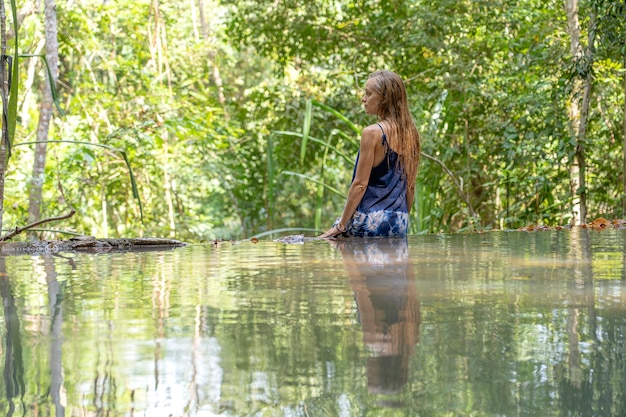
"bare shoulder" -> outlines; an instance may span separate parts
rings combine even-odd
[[[374,146],[380,142],[382,138],[382,132],[380,128],[377,124],[373,124],[366,127],[362,130],[361,135],[361,139],[362,145]]]
[[[382,131],[379,125],[377,124],[373,124],[366,127],[362,130],[362,135],[364,135],[369,134],[367,135],[375,134],[376,136],[380,136],[382,135]]]

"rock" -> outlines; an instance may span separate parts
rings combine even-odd
[[[284,236],[274,240],[275,242],[279,242],[287,244],[303,244],[308,241],[320,240],[319,239],[321,238],[313,237],[306,237],[302,234],[298,234],[300,235],[292,235]]]

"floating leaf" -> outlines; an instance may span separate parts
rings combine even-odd
[[[591,227],[594,229],[604,229],[610,226],[611,223],[606,219],[601,217],[596,219],[591,223]]]

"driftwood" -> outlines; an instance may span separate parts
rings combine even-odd
[[[85,252],[98,253],[165,250],[186,246],[187,244],[178,240],[161,238],[139,238],[119,239],[109,238],[99,239],[89,236],[83,236],[65,240],[61,240],[25,242],[5,243],[0,242],[0,254],[21,254],[25,253],[36,254],[40,253],[47,254],[62,252]]]

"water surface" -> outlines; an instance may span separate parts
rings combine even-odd
[[[626,416],[626,281],[625,277],[626,233],[612,230],[600,232],[577,229],[551,232],[496,232],[483,234],[412,236],[407,239],[359,239],[291,245],[268,241],[186,247],[170,251],[137,253],[30,255],[0,257],[0,278],[3,307],[0,330],[3,376],[0,382],[0,414],[10,416],[533,416]]]

